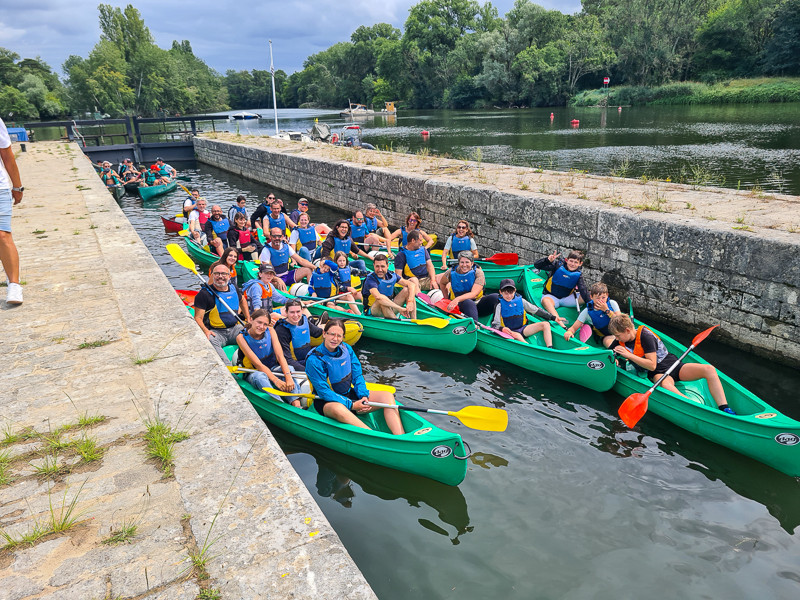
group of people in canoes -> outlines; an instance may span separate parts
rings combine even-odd
[[[135,166],[130,158],[125,158],[115,170],[109,161],[98,160],[96,168],[101,179],[107,187],[115,187],[128,184],[135,184],[140,187],[147,187],[166,184],[172,181],[177,175],[176,170],[159,157],[149,168],[143,165]]]
[[[442,299],[436,304],[448,312],[457,311],[475,320],[491,314],[491,328],[522,343],[539,332],[546,347],[553,348],[552,321],[566,329],[563,336],[568,341],[587,325],[597,343],[613,350],[619,361],[627,361],[656,381],[678,360],[652,331],[643,326],[636,327],[609,295],[607,286],[599,281],[587,287],[582,272],[584,253],[574,249],[563,258],[557,251],[534,262],[534,267],[547,274],[539,307],[520,296],[512,279],[502,280],[497,293],[485,293],[486,277],[476,262],[479,252],[469,223],[462,218],[445,240],[440,272],[436,273],[429,249],[437,241],[421,229],[421,218],[415,211],[408,215],[403,226],[392,233],[387,222],[374,203],[335,223],[324,238],[311,222],[307,199],[301,198],[291,215],[283,213],[283,202],[270,193],[249,218],[241,195],[224,215],[221,205],[207,206],[195,189],[185,205],[192,239],[220,257],[209,270],[209,284],[195,298],[195,318],[221,357],[230,364],[222,348],[235,343],[239,346],[238,361],[255,369],[247,378],[257,388],[271,387],[284,393],[289,402],[299,406],[299,399],[287,394],[299,388],[290,374],[304,370],[316,394],[314,405],[321,414],[358,426],[365,426],[356,415],[371,410],[368,400],[393,403],[392,395],[367,390],[357,357],[343,339],[346,325],[338,319],[327,319],[327,312],[318,325],[300,301],[282,295],[295,283],[306,282],[309,296],[330,300],[329,306],[377,317],[417,319],[417,301],[433,302],[441,291]],[[733,414],[713,366],[681,362],[660,385],[678,394],[675,382],[706,379],[711,393],[721,410]],[[235,283],[237,261],[256,258],[260,261],[258,278],[245,284],[241,292]],[[402,424],[396,410],[386,408],[384,413],[389,430],[402,434]],[[558,312],[559,307],[574,307],[579,315],[571,325]],[[365,276],[359,292],[352,283],[353,274]],[[322,335],[322,344],[312,348],[311,339]],[[399,241],[396,251],[391,250],[394,239]],[[372,271],[368,271],[365,260],[372,261]]]

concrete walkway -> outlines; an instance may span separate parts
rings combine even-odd
[[[20,250],[25,303],[17,308],[0,305],[0,327],[3,369],[0,373],[0,599],[45,598],[77,599],[306,598],[375,598],[372,591],[282,452],[190,317],[147,250],[80,150],[74,145],[40,141],[17,155],[27,193],[13,215],[14,236]],[[147,425],[157,421],[189,437],[171,441],[174,465],[165,472],[160,461],[145,456]]]

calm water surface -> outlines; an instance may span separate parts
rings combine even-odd
[[[509,431],[499,434],[466,429],[453,419],[436,417],[439,425],[460,432],[474,452],[464,484],[453,487],[357,461],[275,430],[293,465],[382,600],[435,599],[690,598],[798,598],[800,587],[800,481],[682,431],[655,416],[647,416],[635,430],[628,430],[615,415],[622,398],[611,392],[602,394],[540,376],[479,354],[459,356],[364,339],[357,346],[368,379],[387,378],[396,385],[400,401],[453,411],[467,405],[493,405],[509,410]],[[700,352],[787,414],[800,419],[796,390],[800,388],[800,374],[706,340]],[[177,266],[164,250],[164,244],[183,240],[164,232],[157,215],[178,213],[184,198],[180,191],[143,206],[138,198],[125,197],[120,204],[176,288],[195,287],[195,277]],[[251,212],[270,189],[216,169],[203,166],[184,170],[206,198],[227,208],[238,193],[247,195]],[[331,222],[339,215],[310,203],[315,220]],[[280,192],[291,209],[297,197]],[[692,334],[676,334],[685,343]]]
[[[415,152],[425,150],[435,153],[500,163],[564,170],[572,169],[637,178],[643,176],[689,183],[746,189],[756,186],[766,191],[800,195],[800,103],[746,105],[635,107],[601,109],[597,108],[561,108],[473,111],[413,111],[401,109],[399,115],[356,119],[364,129],[364,140],[377,146]],[[340,131],[346,119],[324,111],[285,109],[277,111],[281,129],[309,129],[316,118],[331,125],[332,131]],[[233,131],[269,135],[275,132],[271,110],[255,109],[265,118],[258,121],[214,125]],[[427,140],[420,135],[422,129],[431,133]],[[581,122],[577,129],[570,124],[574,118]]]

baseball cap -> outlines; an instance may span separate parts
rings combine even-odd
[[[259,270],[260,273],[267,272],[275,272],[275,270],[271,263],[266,262],[262,262],[260,265]]]
[[[509,288],[516,290],[516,288],[515,284],[513,280],[508,278],[501,281],[499,288],[501,290]]]

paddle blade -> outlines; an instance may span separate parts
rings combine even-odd
[[[424,319],[409,319],[409,321],[417,324],[433,326],[433,327],[441,329],[447,327],[450,323],[450,321],[443,318],[431,317]]]
[[[462,312],[457,304],[451,312],[447,308],[451,300],[445,299],[441,299],[433,305],[446,312],[453,314],[458,315],[462,314]]]
[[[648,399],[650,392],[645,393],[636,393],[628,396],[619,409],[618,414],[623,421],[629,428],[633,428],[644,415],[647,411],[648,405]]]
[[[501,432],[506,430],[508,423],[508,415],[505,410],[491,407],[477,406],[468,406],[456,412],[447,412],[448,415],[456,417],[466,426],[470,428],[480,430]]]
[[[692,341],[692,345],[696,347],[698,345],[707,337],[710,335],[713,330],[719,326],[719,324],[707,329],[699,333],[694,337]]]
[[[581,343],[586,342],[592,335],[592,331],[590,325],[585,324],[580,328],[579,335],[579,339]]]
[[[169,253],[178,264],[198,275],[194,262],[192,260],[178,244],[167,244],[166,247]]]
[[[179,236],[184,237],[189,237],[190,233],[189,230],[184,229],[182,230],[177,232]]]
[[[514,253],[496,253],[491,256],[484,259],[485,260],[492,262],[498,265],[507,266],[517,265],[519,260],[518,254]]]
[[[369,391],[377,391],[388,392],[392,394],[396,393],[396,388],[392,387],[392,386],[375,383],[367,382],[366,386]]]

